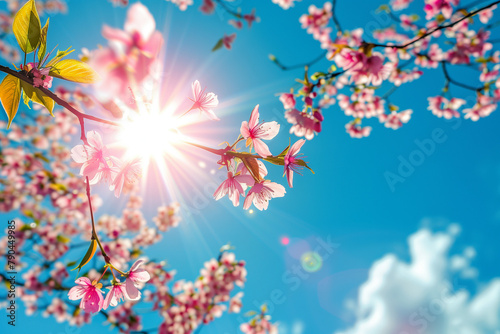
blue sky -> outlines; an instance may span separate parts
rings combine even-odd
[[[374,121],[368,124],[374,128],[370,137],[361,140],[349,138],[343,126],[350,120],[335,105],[326,110],[323,132],[302,147],[314,172],[295,178],[294,189],[287,189],[286,198],[272,200],[269,210],[248,215],[239,207],[234,209],[227,199],[216,202],[210,199],[196,175],[191,176],[198,187],[182,189],[184,206],[193,207],[193,201],[208,198],[209,202],[198,215],[185,216],[180,226],[165,235],[162,243],[150,248],[148,255],[165,260],[179,272],[176,278],[195,279],[204,262],[216,256],[220,247],[229,241],[234,246],[237,258],[247,260],[248,280],[244,288],[243,311],[253,310],[281,290],[279,306],[273,303],[272,318],[290,329],[295,323],[303,323],[304,333],[331,333],[347,327],[353,319],[344,309],[344,301],[355,296],[358,286],[365,280],[372,263],[386,253],[394,253],[404,260],[409,257],[405,238],[423,226],[440,231],[453,222],[459,223],[464,231],[454,246],[459,250],[472,244],[479,253],[473,264],[479,269],[478,284],[499,276],[497,236],[500,232],[500,146],[498,127],[500,116],[498,111],[476,123],[466,120],[447,121],[433,116],[427,108],[427,97],[439,94],[443,83],[441,70],[427,70],[422,79],[401,88],[391,101],[404,109],[413,108],[412,120],[397,131],[385,128]],[[285,64],[300,63],[314,58],[321,53],[318,43],[300,27],[298,19],[310,3],[322,5],[323,1],[302,1],[286,12],[269,0],[258,2],[257,13],[262,22],[238,32],[233,50],[210,51],[219,37],[235,30],[225,23],[230,17],[221,12],[211,16],[202,15],[195,5],[183,13],[166,1],[142,1],[152,12],[167,41],[165,80],[174,82],[178,79],[172,73],[184,73],[187,93],[191,81],[198,79],[219,96],[221,121],[207,140],[212,145],[237,136],[241,121],[246,120],[255,104],[260,104],[261,118],[279,120],[283,129],[270,148],[275,153],[287,145],[290,135],[276,93],[288,91],[302,70],[283,72],[268,60],[268,54],[273,53]],[[126,11],[103,1],[68,1],[69,13],[52,17],[49,38],[79,50],[83,47],[92,48],[106,43],[99,32],[103,23],[122,28]],[[337,10],[343,28],[363,27],[370,29],[385,21],[373,12],[383,1],[364,0],[340,1]],[[430,141],[436,131],[442,134],[432,153],[426,154],[422,164],[392,188],[386,180],[387,172],[397,173],[402,159],[407,160],[420,149],[415,141]],[[301,264],[296,255],[322,244],[318,239],[336,244],[334,249],[324,260],[321,270],[303,277],[293,274],[293,268]],[[27,332],[35,321],[43,333],[78,333],[66,326],[41,317],[30,318],[19,315],[17,333]],[[242,316],[225,315],[201,331],[206,334],[234,334]],[[151,218],[162,201],[155,189],[145,196],[146,208],[145,217]],[[124,204],[105,194],[107,201],[98,213],[114,212],[116,205]],[[452,75],[468,82],[477,82],[473,72],[452,70]],[[155,327],[160,320],[144,313],[145,329]],[[92,325],[82,331],[102,331],[101,318],[96,316]],[[468,98],[469,92],[453,87],[454,96]],[[288,248],[280,244],[280,237],[286,235],[292,240]],[[273,174],[276,181],[286,183],[278,169]],[[242,9],[251,10],[250,1],[243,1]],[[324,61],[313,67],[319,70],[329,65]],[[213,158],[207,155],[203,161],[215,165]]]

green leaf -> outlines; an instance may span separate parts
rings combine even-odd
[[[49,24],[49,18],[48,18],[46,23],[41,32],[40,46],[38,52],[38,56],[40,66],[46,54],[47,35]]]
[[[21,88],[20,79],[17,78],[11,75],[7,75],[3,80],[0,86],[0,100],[3,107],[7,115],[8,119],[8,123],[7,128],[9,128],[18,110],[20,100],[21,96]]]
[[[85,255],[78,266],[70,270],[74,270],[78,269],[78,275],[80,271],[80,269],[90,261],[94,255],[97,247],[97,243],[95,239],[92,239],[89,247]]]
[[[41,25],[34,0],[29,0],[16,14],[13,21],[13,32],[22,51],[26,53],[32,53],[37,47],[41,38]]]
[[[212,53],[213,52],[223,47],[223,38],[222,38],[219,40],[218,41],[212,49]]]
[[[68,55],[75,51],[74,50],[70,50],[71,48],[70,46],[69,48],[63,51],[58,50],[55,57],[49,61],[49,63],[44,67],[49,67],[53,66],[63,58]],[[52,51],[51,52],[52,54]]]
[[[55,103],[51,98],[46,95],[39,89],[34,87],[28,83],[27,83],[23,81],[22,80],[21,85],[23,89],[23,98],[25,94],[30,100],[31,100],[35,103],[45,106],[48,110],[53,117],[53,110]],[[24,99],[25,104],[29,103],[26,103],[26,99]]]
[[[48,75],[55,77],[66,80],[81,83],[93,83],[99,80],[98,74],[86,63],[82,62],[78,60],[70,59],[62,60],[53,65]]]
[[[57,241],[64,243],[68,243],[72,240],[71,239],[63,235],[58,235],[56,238]]]

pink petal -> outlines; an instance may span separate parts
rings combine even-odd
[[[192,88],[193,94],[195,101],[198,100],[201,93],[201,86],[199,81],[197,79],[194,83],[193,81]]]
[[[85,294],[87,290],[85,287],[79,286],[75,286],[70,289],[68,293],[68,298],[71,300],[77,300],[82,298]]]
[[[126,281],[126,290],[129,297],[132,301],[141,299],[140,298],[140,293],[138,289],[135,286],[133,282],[130,278],[127,278]]]
[[[86,137],[87,135],[87,140],[90,146],[98,150],[102,150],[103,147],[102,143],[102,139],[100,135],[100,134],[95,131],[88,131]]]
[[[88,156],[83,145],[77,145],[71,149],[71,156],[75,162],[79,163],[83,163],[87,161],[88,160]]]
[[[274,138],[278,133],[280,128],[280,125],[275,121],[271,122],[267,122],[263,124],[262,124],[260,128],[264,131],[264,134],[260,135],[260,139],[261,138],[265,140],[270,140]]]
[[[144,283],[150,280],[150,274],[144,269],[139,269],[133,273],[133,280],[136,282],[140,282]]]
[[[103,36],[107,39],[111,41],[118,41],[126,45],[127,46],[131,46],[132,42],[130,35],[124,31],[123,31],[119,29],[112,28],[106,25],[104,25],[101,32]]]
[[[114,297],[115,292],[114,286],[108,293],[106,296],[105,300],[104,298],[103,309],[105,310],[109,307],[110,303],[112,306],[112,301]],[[113,305],[114,306],[117,304]]]
[[[249,128],[252,129],[256,126],[258,125],[259,119],[259,105],[256,105],[252,111],[249,122]]]
[[[305,142],[305,140],[304,139],[300,139],[292,145],[292,146],[287,153],[290,156],[294,156],[298,153]]]
[[[268,147],[262,140],[258,139],[254,139],[253,142],[254,147],[257,154],[264,158],[272,155]]]
[[[85,277],[81,277],[77,279],[76,278],[75,283],[84,286],[88,286],[86,287],[92,286],[92,284],[89,278]]]
[[[253,198],[255,195],[256,194],[252,193],[249,192],[246,197],[244,202],[243,207],[244,210],[248,210],[252,204]]]
[[[124,28],[126,32],[132,34],[136,32],[140,34],[142,40],[144,41],[148,40],[155,29],[155,22],[154,18],[146,7],[140,3],[136,3],[130,7],[127,13],[127,17]]]
[[[250,133],[248,123],[247,121],[243,121],[240,128],[240,132],[243,137],[243,138],[247,139],[246,138],[250,137]]]

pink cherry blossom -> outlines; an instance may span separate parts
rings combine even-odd
[[[249,122],[245,121],[242,122],[240,130],[241,134],[246,141],[247,146],[253,145],[256,153],[263,157],[267,157],[272,155],[268,147],[262,140],[271,140],[278,134],[280,126],[276,121],[259,123],[259,105],[256,105],[252,111]]]
[[[286,10],[294,6],[294,1],[302,1],[300,0],[272,0],[273,3],[277,4],[282,8]]]
[[[215,4],[214,0],[203,0],[203,4],[200,7],[200,11],[205,14],[211,14],[214,12],[215,8]]]
[[[138,259],[132,266],[130,270],[127,274],[126,283],[126,292],[130,300],[136,300],[140,299],[141,294],[137,287],[142,283],[145,283],[150,280],[151,276],[146,270],[139,267],[144,263],[144,259]]]
[[[347,124],[346,123],[345,129],[346,127],[346,132],[353,138],[360,138],[367,137],[369,136],[372,129],[372,128],[368,126],[366,127],[362,127],[358,125],[356,121],[354,121]]]
[[[244,196],[246,188],[249,186],[253,186],[255,181],[252,176],[242,174],[234,176],[232,172],[228,172],[228,177],[216,190],[213,196],[214,196],[215,200],[218,200],[227,195],[232,202],[234,206],[239,206],[239,200],[240,194]]]
[[[201,88],[200,82],[197,80],[192,83],[192,90],[194,98],[190,101],[193,101],[193,105],[188,111],[196,109],[200,110],[200,112],[204,112],[211,120],[220,120],[215,114],[212,109],[218,106],[218,100],[217,95],[211,92],[206,94]]]
[[[49,75],[50,68],[43,68],[41,69],[33,68],[31,72],[33,76],[33,87],[51,88],[52,86],[52,82],[53,78]]]
[[[409,110],[405,110],[398,113],[397,111],[392,111],[389,115],[385,114],[380,115],[379,117],[380,123],[384,123],[385,127],[394,129],[394,130],[398,129],[402,127],[403,123],[407,123],[410,119],[411,118],[412,110],[408,109]]]
[[[147,8],[142,3],[135,3],[128,10],[124,30],[116,29],[105,25],[102,30],[103,36],[109,40],[109,47],[100,48],[92,52],[89,63],[100,75],[101,79],[96,85],[96,90],[100,98],[106,101],[117,97],[123,101],[130,102],[130,96],[129,87],[136,88],[147,78],[153,74],[154,66],[158,63],[156,58],[163,42],[163,38],[160,32],[155,30],[156,26],[154,18]]]
[[[110,305],[113,306],[117,306],[117,305],[120,301],[127,300],[129,299],[125,285],[124,285],[120,283],[113,283],[113,284],[104,301],[103,305],[103,309],[106,310]]]
[[[95,184],[100,181],[103,175],[100,172],[109,165],[106,160],[108,156],[107,149],[103,144],[100,134],[95,131],[90,131],[86,134],[88,145],[76,145],[71,151],[71,156],[75,162],[82,164],[80,174],[90,178],[90,184]]]
[[[497,105],[494,99],[486,95],[478,94],[477,102],[473,107],[463,110],[466,119],[470,119],[473,121],[477,121],[482,118],[489,116],[492,112],[496,110]]]
[[[243,15],[243,19],[247,22],[249,29],[252,26],[253,22],[259,22],[260,20],[259,18],[255,16],[255,9],[253,9],[251,13]]]
[[[315,133],[321,132],[321,127],[322,117],[318,118],[311,114],[307,112],[301,112],[296,109],[292,109],[285,112],[285,117],[289,123],[293,125],[290,129],[290,133],[295,135],[299,137],[304,137],[308,140],[313,140]]]
[[[390,3],[393,9],[393,10],[398,11],[407,8],[409,5],[413,0],[391,0],[391,2]]]
[[[284,109],[291,109],[295,108],[296,102],[293,93],[282,93],[280,96],[279,100],[283,103]]]
[[[237,29],[241,29],[243,28],[243,24],[242,21],[232,19],[228,21],[228,23]]]
[[[142,171],[141,161],[139,158],[135,158],[125,163],[122,163],[115,159],[113,161],[119,170],[113,180],[110,186],[110,190],[114,190],[115,196],[119,197],[122,191],[125,184],[132,184],[138,180],[140,175]]]
[[[465,100],[457,98],[452,98],[450,101],[442,96],[435,97],[428,97],[429,105],[428,109],[432,111],[432,113],[438,117],[443,117],[447,119],[450,119],[454,117],[460,117],[460,113],[458,111],[459,108],[463,106],[466,102]]]
[[[193,0],[168,0],[166,1],[170,1],[174,4],[178,6],[178,7],[181,11],[185,11],[187,8],[189,6],[193,4]]]
[[[286,154],[284,158],[284,172],[286,175],[288,183],[291,189],[293,186],[293,173],[296,172],[302,168],[299,164],[296,163],[298,153],[306,140],[302,139],[294,143],[290,148]]]
[[[282,185],[272,182],[268,180],[262,180],[261,182],[255,183],[252,187],[248,192],[244,202],[243,208],[246,210],[250,208],[252,202],[256,208],[262,211],[268,209],[269,202],[272,198],[283,197],[286,193],[285,189]]]
[[[91,283],[90,279],[86,277],[80,277],[74,282],[79,285],[72,287],[68,293],[68,298],[71,300],[77,300],[81,299],[80,305],[80,309],[81,309],[90,313],[97,313],[102,309],[104,301],[103,295],[103,291],[95,285]]]
[[[232,47],[232,45],[236,37],[236,34],[234,33],[230,35],[224,35],[223,39],[222,39],[224,47],[226,47],[229,51]]]

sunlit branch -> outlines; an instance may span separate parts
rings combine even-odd
[[[100,123],[115,126],[120,126],[120,124],[116,122],[103,119],[90,115],[88,115],[74,108],[71,104],[64,100],[60,98],[54,93],[47,89],[42,87],[36,87],[41,91],[50,98],[54,100],[54,102],[63,107],[75,115],[78,119],[80,124],[81,136],[81,140],[87,145],[87,141],[85,133],[84,120],[86,119]],[[24,74],[22,71],[18,72],[11,69],[7,67],[0,65],[0,71],[1,71],[16,77],[33,86],[33,80]]]

